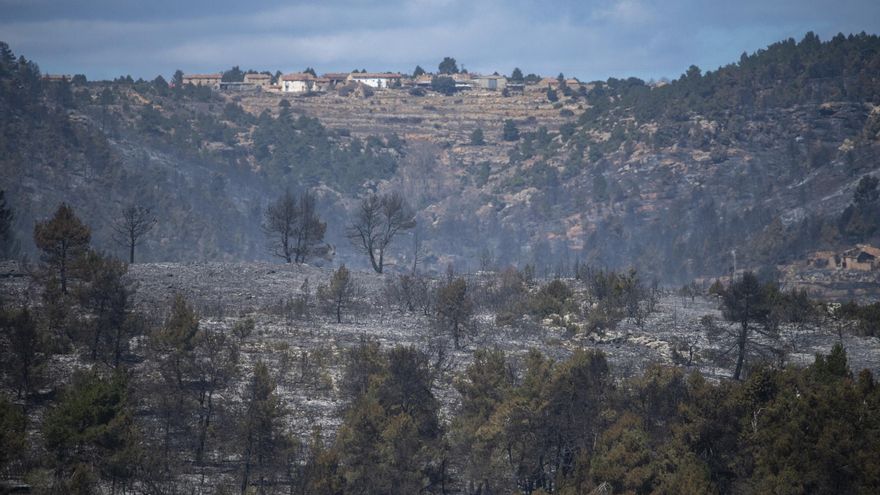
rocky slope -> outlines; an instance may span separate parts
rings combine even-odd
[[[159,83],[118,81],[66,88],[70,95],[48,84],[29,113],[12,108],[7,143],[9,158],[1,162],[11,204],[19,214],[15,232],[27,252],[33,222],[48,215],[60,201],[70,201],[93,228],[95,245],[115,252],[108,225],[124,203],[134,201],[154,207],[160,221],[141,249],[144,261],[269,259],[259,227],[264,206],[286,188],[316,190],[329,241],[337,246],[337,263],[366,266],[343,235],[359,196],[372,191],[401,190],[417,211],[426,268],[441,273],[449,263],[462,270],[532,262],[542,275],[567,272],[575,261],[614,267],[636,266],[645,274],[672,284],[729,273],[731,269],[771,267],[801,256],[807,250],[871,241],[875,233],[854,240],[837,221],[861,176],[880,174],[880,79],[873,68],[879,59],[876,36],[860,35],[820,43],[809,36],[799,43],[789,39],[709,74],[695,68],[667,86],[651,86],[635,79],[596,82],[559,92],[559,101],[551,104],[541,87],[505,98],[498,92],[477,91],[417,97],[404,90],[382,90],[367,98],[332,93],[314,96],[248,95],[202,91],[178,92]],[[391,269],[411,265],[411,240],[400,240],[390,254]],[[503,141],[500,129],[507,118],[519,127],[520,139]],[[470,133],[478,127],[485,132],[486,145],[470,146]],[[26,116],[41,112],[52,116],[44,126]]]

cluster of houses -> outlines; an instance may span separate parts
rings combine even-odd
[[[275,77],[267,73],[246,73],[241,81],[234,82],[222,81],[222,73],[196,74],[184,74],[183,85],[204,86],[215,90],[248,92],[267,91],[297,94],[320,93],[333,91],[346,86],[354,87],[363,86],[375,89],[409,89],[416,88],[431,89],[435,75],[423,74],[416,77],[391,72],[373,73],[362,72],[340,73],[326,73],[319,77],[309,72],[283,74]],[[563,86],[573,89],[585,86],[582,82],[572,78],[563,80],[547,77],[539,80],[523,81],[515,81],[499,74],[485,75],[469,73],[441,74],[454,80],[455,90],[480,90],[518,92],[556,90]],[[43,80],[48,82],[71,81],[73,76],[48,74],[43,76]]]
[[[377,89],[400,88],[431,88],[434,75],[425,74],[415,77],[390,72],[378,73],[357,72],[345,73],[326,73],[319,77],[311,73],[303,72],[282,75],[275,80],[268,74],[245,74],[243,82],[222,82],[222,74],[188,74],[183,76],[183,83],[198,86],[208,86],[214,89],[229,91],[273,91],[298,94],[332,91],[347,85],[362,85]],[[562,84],[574,89],[583,83],[575,79],[568,79],[561,82],[555,78],[545,78],[534,84],[526,84],[512,81],[502,75],[485,75],[462,73],[447,75],[453,79],[457,90],[481,89],[495,91],[524,91],[530,89],[544,90],[548,88],[557,89]]]
[[[851,270],[860,271],[869,271],[880,270],[880,249],[866,244],[859,244],[855,247],[840,253],[836,253],[829,251],[822,251],[814,253],[809,257],[809,262],[813,267],[823,269]]]

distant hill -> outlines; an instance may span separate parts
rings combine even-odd
[[[852,212],[853,194],[862,176],[880,173],[880,41],[875,35],[840,35],[824,43],[811,33],[798,42],[786,39],[710,73],[692,67],[677,80],[660,86],[635,79],[614,79],[558,89],[555,102],[544,89],[505,97],[498,93],[414,96],[403,90],[385,90],[367,99],[333,94],[292,98],[275,95],[239,96],[191,87],[171,87],[164,81],[44,81],[37,66],[2,46],[0,65],[0,185],[17,214],[16,233],[26,250],[34,221],[47,215],[59,201],[69,201],[95,230],[96,244],[112,251],[108,222],[125,203],[133,201],[153,207],[161,220],[144,247],[144,260],[239,260],[269,259],[259,225],[265,204],[286,189],[314,188],[340,262],[363,263],[343,237],[348,212],[362,192],[395,188],[406,191],[418,210],[426,268],[442,271],[449,262],[464,270],[533,262],[541,273],[565,272],[575,261],[614,267],[634,266],[669,283],[726,273],[733,267],[770,267],[813,250],[877,241],[880,229],[862,225],[873,207]],[[519,140],[503,141],[501,127],[508,118],[519,128]],[[391,256],[402,266],[409,266],[410,248],[405,240]],[[486,131],[486,145],[470,146],[469,133],[476,128]]]
[[[532,198],[531,208],[555,208],[577,216],[570,222],[567,215],[556,215],[558,233],[579,225],[584,228],[584,252],[588,260],[620,267],[629,264],[658,269],[667,278],[687,279],[697,274],[724,273],[735,261],[731,250],[738,250],[740,267],[770,265],[788,259],[809,248],[876,238],[877,230],[852,235],[838,220],[863,174],[876,174],[880,109],[880,38],[863,34],[837,37],[824,43],[810,32],[802,41],[786,40],[750,55],[743,54],[739,62],[704,74],[693,65],[681,78],[664,85],[651,85],[634,78],[592,83],[585,97],[590,106],[573,125],[564,126],[557,132],[527,134],[510,157],[514,189],[527,185],[540,185],[542,190]]]

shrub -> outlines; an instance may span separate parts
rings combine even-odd
[[[255,321],[251,318],[245,318],[247,319],[240,320],[235,323],[233,327],[233,334],[241,341],[242,341],[252,334],[255,327]]]
[[[556,279],[541,288],[530,297],[527,305],[529,313],[535,316],[542,318],[555,314],[560,315],[574,310],[573,291],[563,281]]]
[[[476,146],[480,146],[485,145],[484,134],[481,128],[477,128],[471,133],[470,140],[470,144]]]
[[[432,78],[431,86],[433,90],[437,92],[448,96],[454,94],[456,90],[455,81],[450,77],[440,76],[436,76]]]
[[[508,119],[504,121],[502,132],[502,139],[506,141],[515,141],[519,140],[520,136],[518,128],[513,120]]]

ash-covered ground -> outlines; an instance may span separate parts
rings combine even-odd
[[[735,352],[729,350],[732,341],[724,335],[733,327],[721,315],[719,299],[711,297],[682,297],[671,291],[662,292],[654,312],[638,323],[631,319],[622,320],[615,329],[589,334],[525,317],[513,325],[497,325],[494,312],[478,309],[461,349],[454,349],[451,338],[439,330],[432,316],[422,311],[404,312],[389,300],[383,288],[392,276],[352,271],[360,291],[354,304],[342,311],[343,323],[336,323],[335,316],[323,310],[315,294],[318,286],[329,281],[333,270],[308,266],[261,263],[155,263],[131,265],[129,273],[135,292],[133,303],[149,325],[160,326],[175,294],[182,294],[196,309],[203,329],[229,333],[237,321],[250,317],[255,323],[254,332],[242,341],[239,393],[244,387],[254,363],[260,359],[269,365],[289,412],[290,428],[305,438],[316,424],[331,432],[339,425],[342,400],[337,387],[344,367],[345,351],[366,338],[376,339],[384,348],[408,344],[428,351],[443,372],[439,373],[435,391],[447,415],[455,408],[458,398],[452,383],[456,374],[470,363],[475,349],[496,348],[504,350],[516,364],[532,348],[561,360],[579,348],[599,349],[609,357],[614,374],[621,379],[637,374],[653,363],[672,364],[699,371],[712,380],[731,377]],[[816,353],[827,353],[836,342],[842,341],[854,372],[868,367],[876,376],[880,371],[880,339],[838,332],[830,320],[819,320],[811,325],[783,326],[777,342],[765,342],[780,352],[749,355],[749,362],[805,365],[811,363]],[[5,263],[0,269],[0,292],[7,303],[39,302],[39,285],[19,267]],[[60,373],[78,365],[72,356],[56,356],[50,366]],[[131,343],[134,353],[146,340],[140,338]],[[471,283],[486,275],[471,275]],[[580,282],[568,280],[575,289]]]

